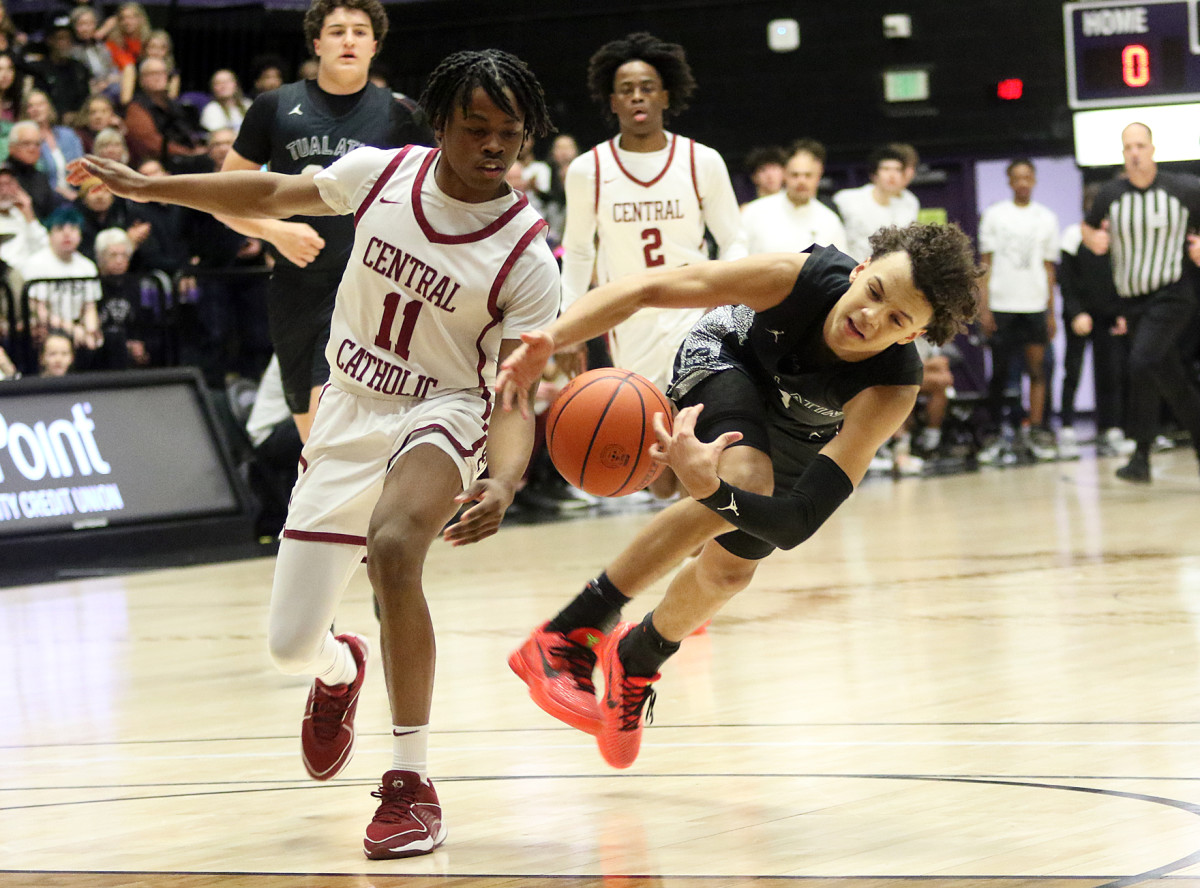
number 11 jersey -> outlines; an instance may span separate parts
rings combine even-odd
[[[549,325],[556,316],[559,299],[558,267],[545,241],[545,223],[517,191],[483,203],[467,203],[447,196],[435,183],[435,166],[442,161],[438,150],[411,145],[395,151],[359,147],[314,177],[323,200],[339,213],[354,213],[354,245],[337,293],[326,354],[334,384],[350,393],[374,398],[430,398],[451,392],[477,391],[483,398],[493,381],[500,342]]]

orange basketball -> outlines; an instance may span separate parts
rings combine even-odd
[[[548,411],[546,430],[548,450],[553,464],[569,483],[592,495],[611,497],[623,496],[644,488],[661,472],[661,467],[650,459],[649,450],[655,439],[652,421],[655,413],[664,413],[669,428],[672,415],[671,404],[650,380],[630,371],[613,368],[600,368],[579,375],[560,393]]]

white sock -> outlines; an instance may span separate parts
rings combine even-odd
[[[429,725],[419,726],[393,726],[393,758],[392,769],[416,772],[423,782],[427,782],[427,757]]]
[[[338,641],[330,632],[323,644],[321,660],[332,660],[331,666],[324,672],[315,676],[328,686],[348,684],[356,679],[358,667],[348,644]]]

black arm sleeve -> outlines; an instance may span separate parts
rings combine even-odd
[[[780,549],[791,549],[810,537],[853,492],[854,486],[836,462],[824,455],[817,455],[785,498],[757,494],[736,488],[722,480],[716,493],[698,501],[738,528]]]

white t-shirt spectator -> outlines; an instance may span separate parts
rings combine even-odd
[[[814,244],[833,246],[845,253],[847,246],[846,232],[842,222],[836,213],[814,198],[799,207],[789,199],[785,191],[754,200],[742,206],[742,224],[746,239],[748,254],[801,251]]]
[[[874,185],[870,183],[859,187],[840,190],[834,194],[833,199],[845,226],[848,242],[846,252],[858,261],[863,262],[872,254],[868,238],[881,228],[892,225],[903,227],[916,221],[919,210],[919,201],[906,199],[901,195],[889,200],[887,204],[879,204],[874,197]]]
[[[988,307],[992,312],[1032,313],[1045,311],[1050,303],[1049,282],[1045,263],[1059,261],[1059,228],[1056,216],[1048,207],[1032,201],[1024,206],[1017,206],[1010,198],[988,207],[982,215],[979,233],[979,249],[982,254],[992,254],[988,282]]]
[[[67,323],[80,322],[86,303],[99,303],[102,293],[97,266],[88,258],[76,252],[65,263],[47,246],[32,254],[21,267],[20,273],[29,286],[28,294],[31,299],[46,303],[52,317]]]

